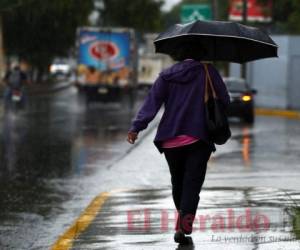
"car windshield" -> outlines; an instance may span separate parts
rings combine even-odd
[[[67,62],[68,64],[67,59],[61,58],[57,58],[53,60],[53,64],[67,64]]]
[[[227,80],[225,79],[224,81],[229,91],[246,91],[248,89],[247,85],[245,81],[241,79],[237,79],[231,80],[232,79]]]

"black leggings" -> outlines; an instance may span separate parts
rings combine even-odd
[[[203,141],[200,140],[196,142],[188,145],[172,148],[168,148],[164,149],[165,157],[168,163],[171,176],[172,190],[172,194],[173,198],[176,208],[180,213],[180,217],[185,217],[183,216],[190,215],[195,216],[199,201],[199,195],[206,175],[207,163],[210,157],[212,151],[210,147]],[[187,231],[191,231],[191,229]]]

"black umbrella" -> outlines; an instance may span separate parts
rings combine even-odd
[[[277,51],[278,47],[270,37],[260,29],[244,25],[234,22],[208,21],[202,21],[198,20],[193,22],[185,24],[177,24],[173,26],[166,31],[161,33],[154,41],[156,52],[167,54],[178,60],[189,58],[200,60],[215,61],[228,61],[240,63],[270,57],[277,57]]]

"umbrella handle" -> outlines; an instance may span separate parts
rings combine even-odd
[[[211,77],[208,70],[207,64],[204,64],[205,74],[205,102],[207,102],[209,98],[209,89],[208,91],[209,87],[212,93],[212,96],[216,99],[217,97],[212,81]]]

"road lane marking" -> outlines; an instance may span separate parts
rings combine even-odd
[[[296,119],[296,120],[300,119],[300,112],[288,110],[269,109],[262,108],[256,108],[255,111],[256,114],[259,115],[275,116],[279,116],[284,117],[291,119]]]
[[[112,193],[118,192],[121,190],[115,190],[111,192],[104,192],[99,194],[89,205],[81,214],[77,220],[61,235],[51,248],[51,250],[68,250],[72,248],[74,240],[75,239],[83,232],[84,232],[94,219],[101,209],[106,200],[109,198]]]

